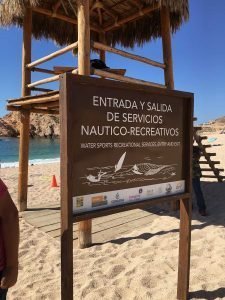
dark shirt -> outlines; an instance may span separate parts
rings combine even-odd
[[[202,175],[200,166],[199,161],[199,159],[197,157],[193,156],[192,161],[192,172],[193,178],[200,178]]]

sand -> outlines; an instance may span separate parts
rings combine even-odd
[[[116,240],[82,250],[74,249],[74,299],[84,299],[91,300],[100,299],[111,300],[124,299],[128,300],[135,299],[172,300],[176,298],[179,228],[179,222],[178,213],[168,212],[154,219],[150,224],[138,230],[134,230],[124,236],[118,236]],[[195,202],[194,206],[192,226],[191,267],[190,280],[190,299],[225,299],[225,183],[218,183],[213,179],[202,179],[202,185],[210,217],[202,217],[198,215]],[[19,276],[17,284],[9,290],[9,299],[32,299],[60,299],[60,245],[58,241],[28,224],[21,217],[20,222],[20,232]],[[59,179],[59,164],[50,164],[48,165],[39,165],[30,167],[29,184],[29,206],[36,206],[46,203],[57,203],[59,199],[59,189],[50,189],[49,184],[53,173]],[[7,184],[16,203],[18,168],[0,169],[0,176]],[[220,167],[225,168],[225,135],[213,134],[217,139],[210,151],[218,153],[214,159],[222,161]]]

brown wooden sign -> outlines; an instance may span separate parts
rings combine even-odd
[[[61,145],[61,267],[62,299],[73,299],[73,222],[79,221],[79,228],[80,232],[90,228],[91,218],[102,216],[136,208],[141,208],[165,201],[173,201],[180,200],[180,233],[178,278],[177,299],[187,299],[189,282],[191,213],[191,166],[193,135],[192,131],[193,109],[193,94],[148,87],[140,85],[133,85],[107,80],[66,74],[61,76],[60,101],[61,135],[60,141]]]
[[[185,147],[189,141],[189,128],[184,120],[187,118],[188,108],[190,104],[191,94],[133,85],[82,76],[65,75],[62,82],[61,96],[62,108],[66,107],[62,116],[62,128],[67,128],[66,139],[63,139],[68,146],[67,164],[71,174],[67,186],[73,200],[73,213],[77,215],[96,210],[111,208],[121,205],[127,205],[148,200],[188,192],[185,188],[185,182],[187,178],[186,170],[189,166],[189,161],[184,159]]]

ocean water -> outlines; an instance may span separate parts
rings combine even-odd
[[[29,164],[34,164],[51,163],[59,161],[60,151],[60,143],[59,139],[51,139],[39,138],[30,139],[29,158]],[[0,137],[0,160],[1,168],[18,166],[19,152],[19,138],[10,138]]]

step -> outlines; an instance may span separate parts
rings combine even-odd
[[[206,153],[205,155],[206,157],[209,156],[216,156],[216,153]]]
[[[209,175],[202,175],[202,178],[211,178],[220,179],[224,179],[225,177],[225,176],[221,176]]]
[[[194,126],[194,130],[197,131],[202,130],[202,127],[200,126]]]
[[[225,169],[219,168],[214,168],[216,169],[208,168],[201,168],[201,171],[206,172],[212,171],[213,172],[223,172],[224,170]]]
[[[218,161],[210,161],[210,163],[215,164],[219,164],[222,162]],[[209,166],[209,162],[207,161],[201,161],[198,163],[203,164],[208,164]]]

